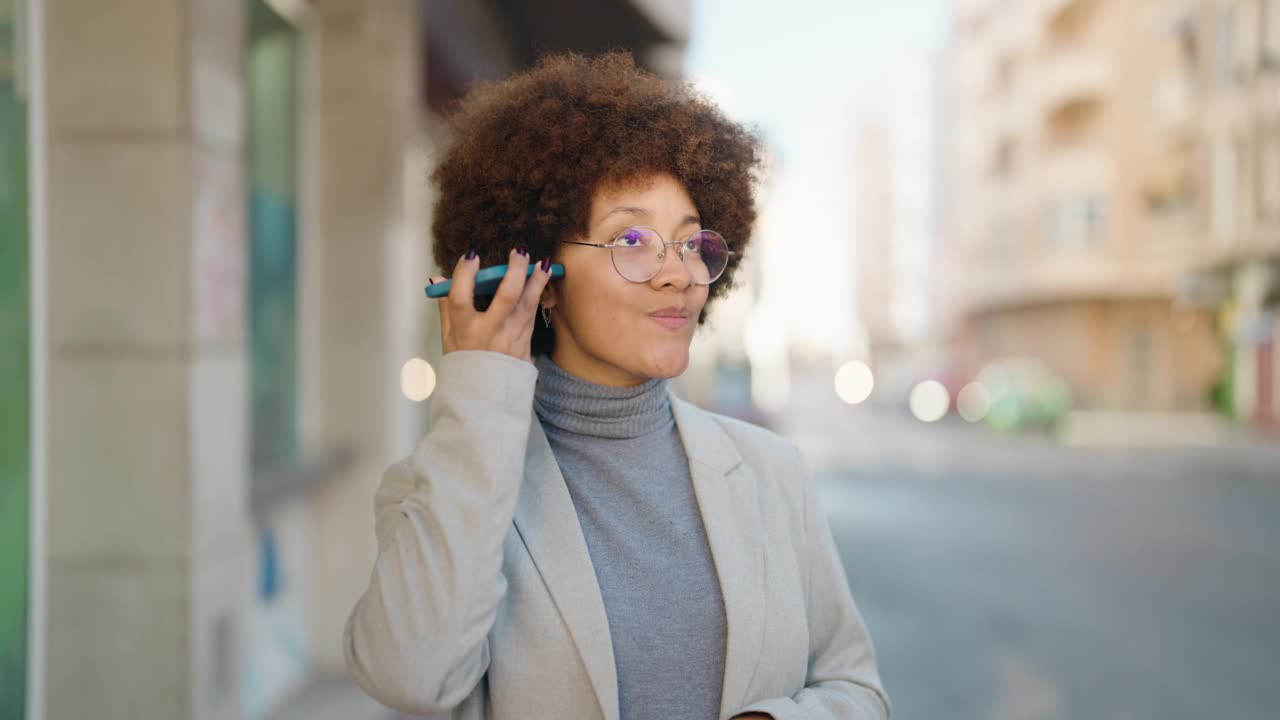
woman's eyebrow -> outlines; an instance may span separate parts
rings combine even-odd
[[[651,216],[650,211],[644,208],[624,206],[619,206],[605,214],[597,224],[598,227],[615,214],[624,213],[635,215],[643,218],[647,218]],[[699,217],[695,215],[687,215],[677,227],[681,227],[691,224],[700,225],[701,221]]]
[[[643,208],[638,207],[618,206],[607,213],[595,224],[598,226],[602,224],[607,220],[613,216],[620,213],[625,213],[635,215],[642,217],[648,217],[650,214],[648,210]]]

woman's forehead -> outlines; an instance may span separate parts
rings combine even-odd
[[[598,188],[592,198],[591,221],[593,226],[617,215],[643,218],[677,213],[683,216],[697,216],[696,210],[687,190],[677,179],[668,174],[655,174],[630,179],[629,181],[612,183]]]

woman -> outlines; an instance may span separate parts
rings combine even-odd
[[[415,715],[451,710],[462,718],[887,718],[889,710],[866,629],[856,610],[825,519],[817,509],[805,461],[794,445],[763,429],[699,409],[667,392],[667,380],[685,371],[692,335],[713,301],[729,289],[755,217],[752,190],[760,159],[758,141],[690,89],[638,70],[625,54],[590,59],[569,55],[545,59],[529,72],[471,92],[452,121],[454,136],[433,177],[440,191],[435,213],[436,262],[453,267],[450,294],[439,302],[444,351],[429,433],[412,455],[387,469],[375,501],[379,553],[369,586],[350,615],[345,634],[346,664],[363,689],[384,704]],[[506,262],[511,267],[491,301],[473,302],[473,279],[479,266]],[[565,277],[549,282],[551,258],[565,267]]]

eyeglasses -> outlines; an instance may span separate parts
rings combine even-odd
[[[726,240],[714,230],[700,230],[679,242],[666,242],[656,230],[643,226],[632,226],[622,230],[607,244],[563,240],[567,243],[610,249],[615,270],[625,279],[634,282],[646,282],[656,276],[664,263],[668,244],[677,246],[681,260],[692,275],[695,284],[709,285],[720,277],[726,268],[729,256],[735,254],[728,249]]]

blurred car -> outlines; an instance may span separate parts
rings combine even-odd
[[[989,399],[989,406],[983,422],[997,432],[1054,431],[1071,411],[1071,390],[1066,380],[1041,361],[1033,358],[1011,357],[988,364],[978,374],[976,381],[983,386]]]

